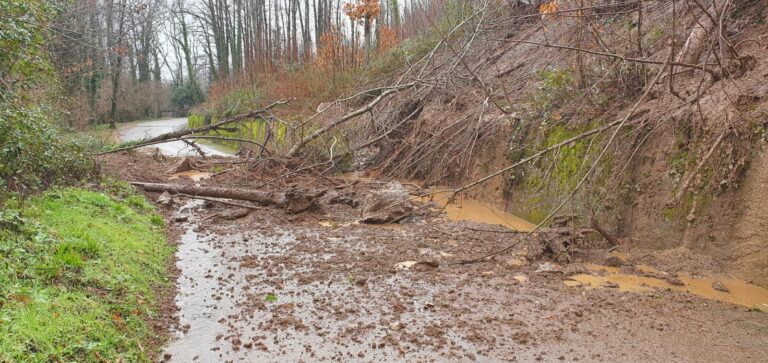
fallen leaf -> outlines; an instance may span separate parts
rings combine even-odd
[[[539,7],[539,11],[541,15],[542,19],[547,19],[556,18],[556,14],[558,10],[559,5],[557,0],[553,0],[546,3],[542,3]]]

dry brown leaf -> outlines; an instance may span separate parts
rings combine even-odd
[[[553,0],[547,3],[542,3],[539,7],[539,11],[541,15],[543,20],[549,19],[556,18],[559,5],[559,0]]]

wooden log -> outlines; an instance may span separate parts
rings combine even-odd
[[[274,206],[285,209],[291,213],[297,213],[318,207],[317,201],[321,196],[325,194],[326,190],[322,189],[318,190],[300,190],[296,188],[291,188],[283,192],[277,192],[231,188],[202,186],[178,184],[131,182],[131,184],[149,192],[168,192],[174,194],[179,194],[217,198],[221,198],[250,201],[267,206]]]
[[[143,141],[143,143],[150,143],[174,139],[178,139],[186,135],[197,134],[213,130],[219,129],[228,124],[258,117],[264,116],[268,111],[276,106],[288,103],[288,100],[282,100],[280,101],[276,101],[264,108],[228,118],[213,124],[192,129],[185,129],[163,134],[157,136]]]

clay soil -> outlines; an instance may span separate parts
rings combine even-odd
[[[567,287],[563,282],[569,276],[587,271],[584,262],[605,262],[609,246],[593,239],[589,246],[572,246],[571,263],[543,252],[540,235],[525,236],[497,226],[448,220],[439,210],[423,209],[395,224],[375,225],[360,224],[362,200],[385,185],[378,181],[319,176],[315,168],[286,176],[293,166],[286,162],[231,163],[226,159],[210,158],[196,165],[215,175],[199,182],[203,185],[279,190],[295,185],[329,189],[315,210],[292,215],[279,208],[256,206],[245,218],[225,219],[236,206],[176,196],[161,209],[168,219],[169,236],[178,247],[176,303],[167,300],[163,324],[173,323],[169,343],[159,360],[179,362],[329,361],[698,361],[753,362],[768,360],[768,314],[747,307],[709,300],[682,292],[654,289],[642,293],[622,292],[612,288]],[[132,181],[194,183],[187,179],[168,180],[167,172],[178,160],[125,153],[102,158],[103,169],[116,177]],[[646,252],[640,262],[672,271],[688,268],[670,254],[658,259]],[[506,252],[472,263],[462,263],[502,249]],[[631,260],[622,262],[624,271],[634,271]],[[707,261],[691,259],[701,269]]]

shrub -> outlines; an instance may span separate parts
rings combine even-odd
[[[172,103],[176,106],[184,110],[188,110],[192,107],[200,103],[205,98],[202,90],[197,84],[188,82],[186,83],[175,87],[171,92],[170,98]]]

